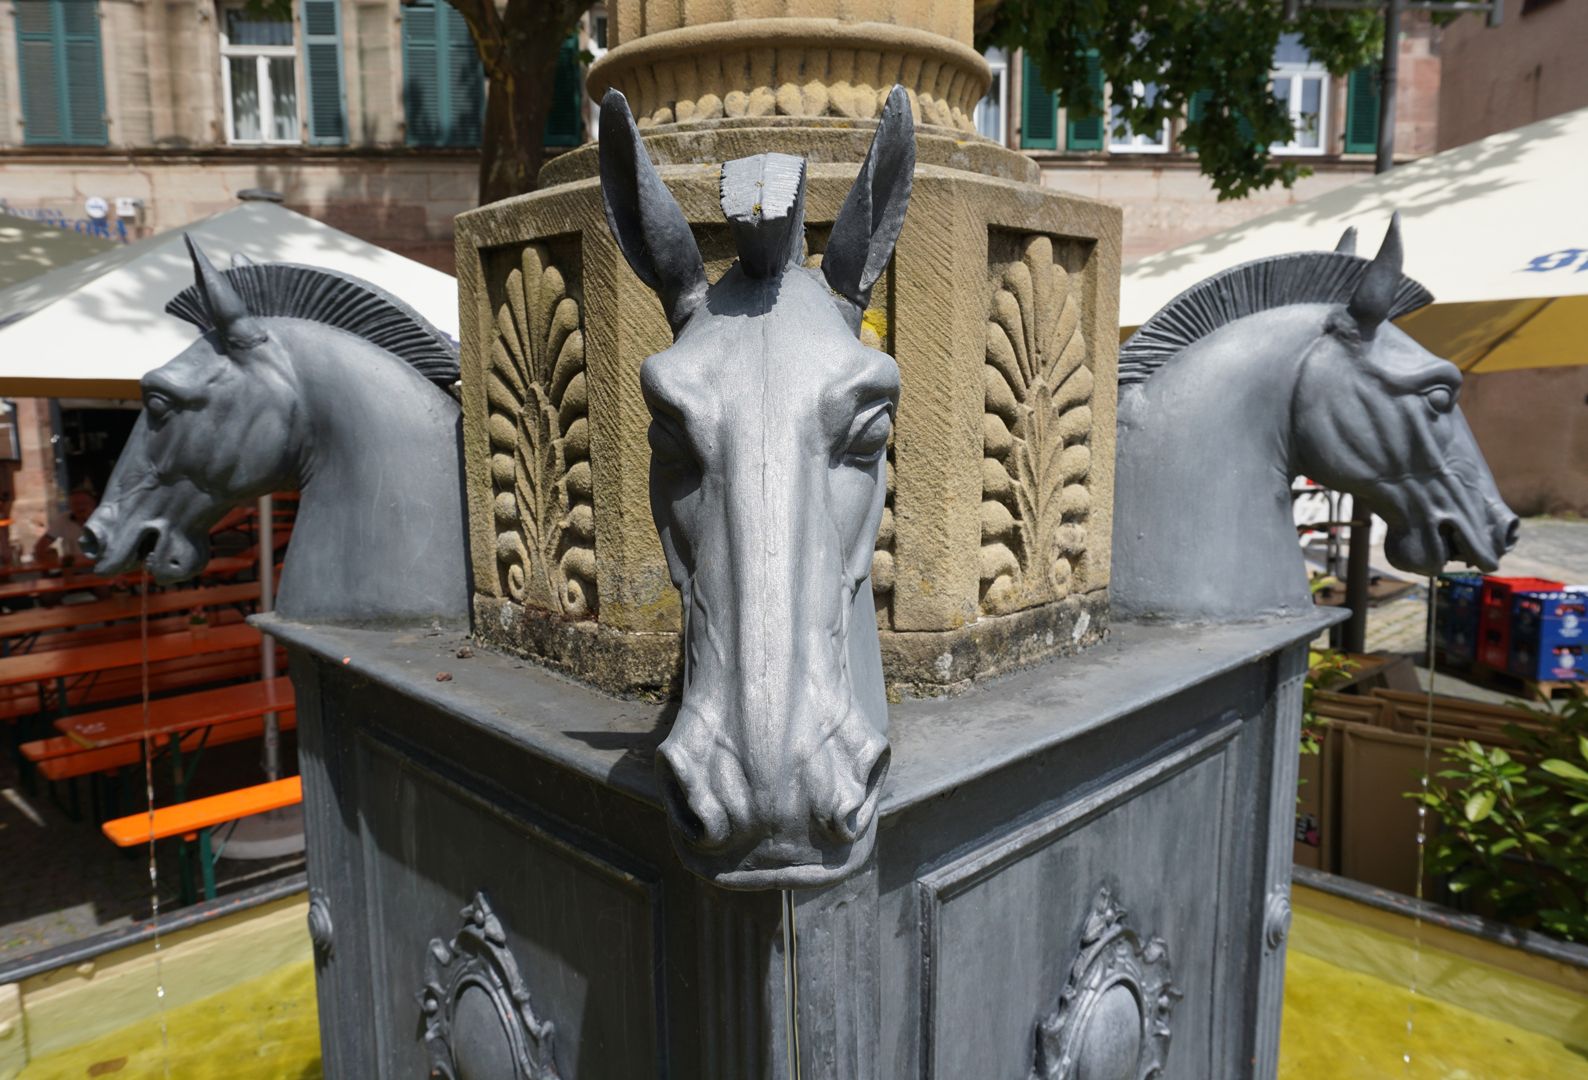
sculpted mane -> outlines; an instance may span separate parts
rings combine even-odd
[[[1143,324],[1120,348],[1117,382],[1122,385],[1146,381],[1168,360],[1213,331],[1240,318],[1287,305],[1308,303],[1343,304],[1349,301],[1372,260],[1339,252],[1307,252],[1287,254],[1245,263],[1216,274],[1185,290]],[[1433,297],[1420,283],[1402,276],[1388,316],[1392,320],[1432,303]]]
[[[457,345],[410,307],[377,286],[352,277],[308,266],[287,263],[241,264],[222,272],[253,316],[300,318],[347,331],[402,359],[428,380],[446,388],[459,379]],[[199,286],[195,282],[170,301],[164,310],[208,332],[216,327]]]

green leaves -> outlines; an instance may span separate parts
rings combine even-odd
[[[1465,817],[1469,822],[1478,823],[1488,818],[1494,807],[1497,797],[1494,791],[1483,791],[1472,794],[1466,801],[1464,808]]]
[[[1156,131],[1167,121],[1185,119],[1179,146],[1194,151],[1221,200],[1239,198],[1277,183],[1290,186],[1307,171],[1294,160],[1274,159],[1268,145],[1288,141],[1293,135],[1288,111],[1274,96],[1269,79],[1281,33],[1298,32],[1313,57],[1339,76],[1377,57],[1383,32],[1377,13],[1306,9],[1294,26],[1284,23],[1282,5],[1266,0],[1146,0],[1128,5],[1099,0],[1003,0],[978,42],[978,49],[993,44],[1026,49],[1040,71],[1044,85],[1055,90],[1071,118],[1109,115],[1109,104],[1119,111],[1109,122],[1123,121],[1136,131]],[[1111,91],[1110,101],[1099,100],[1085,57],[1093,50]],[[1193,97],[1199,97],[1199,108],[1188,109]],[[1155,96],[1144,92],[1149,84],[1157,87]]]
[[[1501,738],[1508,746],[1487,746],[1469,738],[1449,748],[1442,755],[1442,765],[1427,789],[1408,792],[1408,797],[1426,806],[1434,818],[1425,862],[1431,873],[1444,879],[1447,892],[1466,908],[1573,941],[1588,941],[1588,769],[1588,697],[1581,693],[1558,709],[1527,708],[1534,722],[1507,726]]]

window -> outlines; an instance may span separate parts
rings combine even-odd
[[[987,93],[976,106],[974,116],[976,128],[981,135],[1001,144],[1006,143],[1007,88],[1008,60],[1006,52],[1000,48],[995,47],[987,50],[984,54],[992,73],[992,79]]]
[[[1021,147],[1028,149],[1057,149],[1058,114],[1056,93],[1046,88],[1042,81],[1037,67],[1028,54],[1023,54]]]
[[[14,11],[25,145],[105,145],[108,141],[105,115],[98,5],[92,0],[15,0]]]
[[[341,62],[342,54],[338,0],[302,0],[303,55],[305,66],[305,86],[308,98],[307,112],[310,143],[322,145],[338,145],[347,143],[345,95]]]
[[[221,38],[222,74],[227,141],[234,144],[294,144],[300,141],[296,63],[292,21],[251,14],[240,8],[224,9]]]
[[[570,35],[564,42],[560,50],[554,76],[552,106],[548,115],[543,136],[543,144],[547,146],[577,146],[581,142],[583,82],[580,48],[577,35]]]
[[[1097,151],[1103,149],[1105,138],[1103,115],[1079,116],[1075,108],[1071,107],[1067,109],[1066,148],[1071,151]],[[1081,58],[1084,62],[1093,104],[1100,109],[1106,106],[1105,82],[1097,50],[1088,50]]]
[[[1272,84],[1275,97],[1289,112],[1293,134],[1289,141],[1271,144],[1270,151],[1291,154],[1321,154],[1325,152],[1328,114],[1328,75],[1326,69],[1314,63],[1296,33],[1283,34],[1276,50]]]
[[[587,48],[592,57],[592,64],[606,54],[608,46],[608,17],[603,5],[597,4],[591,10],[588,16],[588,37]],[[599,132],[599,102],[593,100],[586,102],[586,127],[591,140],[597,139]]]
[[[1167,119],[1157,132],[1138,133],[1122,120],[1122,108],[1116,105],[1110,108],[1109,138],[1108,149],[1114,153],[1164,153],[1169,149],[1169,124]],[[1133,97],[1138,97],[1150,104],[1156,101],[1159,91],[1156,84],[1137,81],[1132,84],[1131,92]]]
[[[478,147],[481,142],[485,75],[465,20],[447,0],[418,0],[403,5],[404,99],[406,115],[406,140],[410,146]]]
[[[1348,77],[1344,149],[1346,153],[1376,154],[1380,121],[1380,75],[1376,65],[1367,65],[1353,71]]]

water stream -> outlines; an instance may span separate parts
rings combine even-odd
[[[1422,912],[1428,824],[1426,797],[1429,793],[1432,749],[1432,728],[1435,692],[1434,684],[1436,656],[1437,616],[1437,576],[1431,574],[1428,579],[1426,658],[1428,677],[1422,744],[1422,766],[1419,778],[1419,798],[1417,805],[1415,903],[1413,915],[1412,963],[1410,975],[1406,1025],[1406,1046],[1402,1059],[1408,1073],[1412,1070],[1415,1014],[1422,956]]]
[[[155,800],[153,763],[155,754],[155,745],[150,729],[150,683],[148,649],[148,594],[150,582],[145,579],[140,588],[140,681],[142,714],[144,779],[149,832],[148,855],[151,919],[153,926],[153,951],[155,970],[157,1009],[161,1037],[163,1076],[170,1080],[170,1048],[165,1006],[165,991],[161,950],[159,876],[154,826]]]

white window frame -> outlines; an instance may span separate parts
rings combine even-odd
[[[584,47],[592,56],[591,65],[605,55],[609,48],[597,45],[595,30],[597,18],[603,20],[607,23],[607,37],[609,41],[612,28],[611,19],[604,3],[597,3],[590,8],[587,14],[585,41]],[[585,102],[587,141],[595,141],[599,134],[600,103],[592,99]]]
[[[231,45],[226,29],[226,11],[237,9],[229,5],[221,9],[219,23],[222,87],[226,141],[228,145],[252,146],[269,145],[302,145],[305,129],[303,113],[304,101],[300,79],[302,66],[298,59],[298,31],[296,18],[288,19],[288,25],[292,28],[293,44],[279,46]],[[247,140],[237,139],[233,108],[231,77],[231,59],[256,59],[256,75],[260,101],[260,139]],[[294,99],[297,104],[296,136],[288,140],[269,137],[275,126],[274,99],[269,72],[269,60],[281,58],[293,59]]]
[[[1270,153],[1301,156],[1322,156],[1329,150],[1331,78],[1326,67],[1317,63],[1300,64],[1276,64],[1271,74],[1271,81],[1276,84],[1283,79],[1290,84],[1287,101],[1293,135],[1288,142],[1270,144]],[[1320,84],[1319,109],[1317,125],[1318,145],[1314,147],[1300,145],[1297,141],[1301,116],[1301,87],[1308,78],[1318,80]]]
[[[981,132],[981,116],[983,107],[992,96],[991,92],[977,103],[973,120],[978,132],[1002,145],[1007,145],[1009,128],[1009,76],[1010,66],[1008,52],[998,47],[991,47],[983,55],[993,74],[997,90],[998,130],[995,136]]]
[[[1110,87],[1109,106],[1106,116],[1105,146],[1110,154],[1158,154],[1170,152],[1170,124],[1168,120],[1164,121],[1157,143],[1136,142],[1146,136],[1131,129],[1129,140],[1121,143],[1115,133],[1115,120],[1113,116],[1112,86]],[[1136,97],[1145,97],[1146,83],[1138,80],[1131,84],[1131,94]]]

